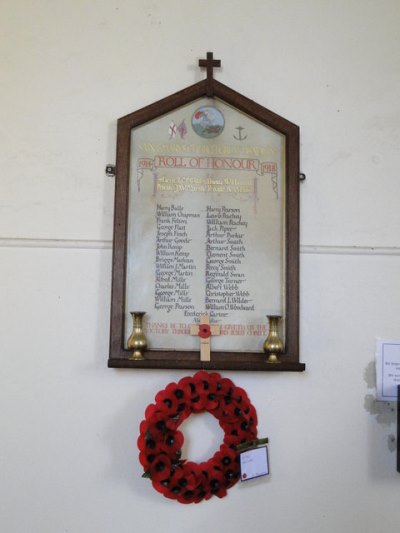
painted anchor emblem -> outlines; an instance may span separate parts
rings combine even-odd
[[[245,128],[241,126],[239,126],[234,129],[237,129],[239,133],[239,135],[238,137],[234,135],[232,136],[237,140],[242,141],[246,139],[248,135],[242,136],[242,132]]]

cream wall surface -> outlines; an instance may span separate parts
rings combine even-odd
[[[400,164],[400,5],[397,0],[218,1],[90,0],[6,0],[2,6],[0,22],[1,82],[0,277],[1,434],[0,529],[6,533],[122,533],[228,531],[320,533],[398,531],[400,482],[394,449],[395,406],[375,403],[373,364],[376,337],[400,338],[400,220],[398,179]],[[104,174],[105,164],[115,162],[116,119],[202,79],[205,75],[196,65],[209,49],[223,62],[216,79],[301,126],[301,169],[308,177],[301,187],[301,359],[308,366],[304,374],[224,373],[247,391],[259,414],[259,434],[270,438],[271,476],[231,488],[226,498],[187,507],[161,497],[142,476],[136,449],[137,431],[147,405],[161,387],[192,372],[107,370],[114,182]],[[186,425],[187,449],[192,459],[210,456],[219,441],[215,425],[205,416]]]

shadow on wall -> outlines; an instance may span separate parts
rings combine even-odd
[[[397,414],[395,404],[395,402],[389,402],[377,401],[375,392],[365,396],[364,403],[364,407],[367,412],[374,416],[379,425],[385,428],[389,428],[391,426],[396,424]],[[371,361],[367,366],[364,372],[364,379],[367,384],[368,388],[376,390],[376,372],[375,361]],[[387,435],[387,444],[390,452],[396,452],[396,439],[395,434],[391,433]]]

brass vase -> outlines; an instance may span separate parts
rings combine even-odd
[[[265,341],[263,346],[264,352],[268,354],[267,361],[269,363],[279,363],[279,356],[284,350],[284,346],[279,333],[279,322],[282,317],[277,315],[267,315],[269,323],[269,333]]]
[[[145,312],[130,312],[133,320],[133,329],[131,334],[127,341],[127,345],[128,349],[133,350],[132,354],[129,359],[134,360],[144,360],[143,352],[147,349],[147,340],[144,334],[143,329],[143,317],[145,314]]]

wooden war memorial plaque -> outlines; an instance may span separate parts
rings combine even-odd
[[[206,79],[118,120],[110,350],[109,366],[132,368],[189,368],[288,371],[302,371],[306,366],[299,361],[299,127],[213,79],[213,69],[221,64],[210,53],[198,64],[208,70]],[[213,338],[210,361],[199,358],[199,341],[190,334],[192,325],[205,313],[218,328],[219,335]],[[266,315],[280,315],[284,350],[277,363],[268,363],[262,347],[269,330]],[[127,345],[132,329],[130,314],[133,310],[145,312],[143,324],[148,346],[141,360],[133,360]]]

